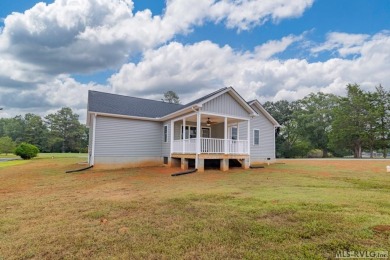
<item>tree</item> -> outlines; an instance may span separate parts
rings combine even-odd
[[[278,157],[300,157],[304,156],[309,150],[308,144],[303,140],[299,139],[298,127],[296,117],[297,114],[293,112],[297,109],[297,102],[290,102],[286,100],[282,100],[275,102],[265,102],[263,106],[279,123],[282,126],[280,130],[279,134],[276,139],[276,152]]]
[[[52,149],[58,144],[60,145],[61,152],[66,152],[79,151],[79,147],[80,141],[84,131],[79,121],[78,120],[79,116],[72,111],[70,107],[65,107],[57,111],[57,113],[46,116],[47,124],[50,131],[50,141]]]
[[[334,110],[334,119],[332,123],[332,130],[330,134],[330,138],[331,144],[334,149],[341,149],[346,148],[351,149],[355,158],[361,158],[363,145],[367,143],[368,135],[367,129],[368,130],[370,119],[371,119],[368,111],[370,105],[366,94],[361,90],[359,85],[355,84],[347,84],[347,97],[341,98],[338,105]]]
[[[24,128],[24,141],[28,143],[32,144],[38,147],[40,151],[48,151],[48,136],[49,132],[45,123],[40,116],[29,113],[25,115],[24,120],[25,127]]]
[[[3,123],[3,130],[2,132],[3,136],[8,136],[12,138],[15,142],[20,142],[24,141],[24,128],[25,126],[23,117],[19,115],[12,118],[10,118],[2,119]]]
[[[15,144],[11,138],[7,136],[0,138],[0,153],[5,153],[7,155],[8,153],[12,153],[14,150],[16,145]]]
[[[372,101],[371,108],[372,113],[375,118],[376,132],[375,130],[376,138],[376,147],[382,149],[384,158],[387,158],[387,150],[390,146],[390,92],[385,90],[381,85],[376,87],[376,92],[371,95],[371,103]]]
[[[179,96],[173,91],[170,90],[165,93],[164,92],[164,97],[163,101],[170,103],[179,104],[180,104]]]
[[[332,110],[337,106],[338,99],[335,95],[320,93],[312,93],[297,102],[297,108],[294,112],[297,123],[298,132],[302,139],[306,139],[314,149],[321,149],[324,158],[328,157],[329,143],[329,134],[331,129],[332,117]]]

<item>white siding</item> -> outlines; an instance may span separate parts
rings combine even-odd
[[[209,102],[204,103],[201,111],[218,113],[227,115],[243,117],[248,117],[248,112],[232,97],[229,93],[225,93],[209,101]]]
[[[251,135],[250,142],[250,149],[251,147],[250,153],[251,163],[262,162],[267,161],[267,157],[274,161],[275,157],[275,133],[274,126],[258,109],[253,106],[252,108],[260,115],[258,117],[254,117],[250,122],[250,130],[251,128],[250,135]],[[260,129],[260,141],[259,145],[254,145],[253,129]]]
[[[170,157],[170,153],[171,131],[171,121],[166,121],[162,124],[161,128],[162,138],[162,157]],[[167,125],[168,127],[168,137],[167,142],[164,142],[164,126]]]
[[[98,116],[96,123],[95,156],[95,163],[128,163],[157,160],[161,163],[163,130],[162,122],[158,122],[124,119]]]
[[[88,161],[91,165],[91,161],[92,149],[95,147],[92,147],[93,133],[93,125],[91,121],[91,126],[89,128],[89,132],[88,153]]]

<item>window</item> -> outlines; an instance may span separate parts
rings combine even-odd
[[[254,137],[253,142],[254,145],[259,145],[260,132],[259,129],[254,129],[253,132],[253,139]]]
[[[191,139],[196,138],[196,126],[186,126],[185,135],[185,139]],[[183,126],[181,126],[181,139],[183,139]]]
[[[164,142],[167,143],[168,141],[168,125],[164,125],[164,131],[163,129],[164,135]]]
[[[229,129],[231,129],[231,139],[234,140],[238,140],[238,128],[237,126],[233,126]]]
[[[185,137],[187,137],[184,139],[195,139],[197,136],[197,130],[196,126],[190,126],[186,125]],[[202,127],[201,135],[200,137],[206,138],[210,138],[211,127]],[[183,126],[181,126],[181,130],[180,139],[183,139]]]

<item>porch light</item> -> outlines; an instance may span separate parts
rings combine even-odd
[[[211,124],[210,118],[209,117],[206,123],[207,126],[210,126]]]

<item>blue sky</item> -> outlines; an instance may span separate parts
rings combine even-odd
[[[0,106],[5,108],[2,116],[11,116],[31,112],[43,115],[56,110],[63,106],[70,106],[84,118],[88,89],[145,97],[158,100],[167,89],[176,91],[184,103],[192,99],[225,86],[233,86],[247,99],[257,98],[261,101],[287,99],[291,100],[301,98],[312,92],[320,91],[343,95],[346,83],[355,82],[367,90],[373,90],[376,85],[381,84],[386,88],[390,88],[390,77],[388,71],[390,64],[390,0],[295,0],[250,0],[244,1],[172,0],[168,1],[148,0],[87,0],[25,1],[1,0],[0,5],[0,92]]]

